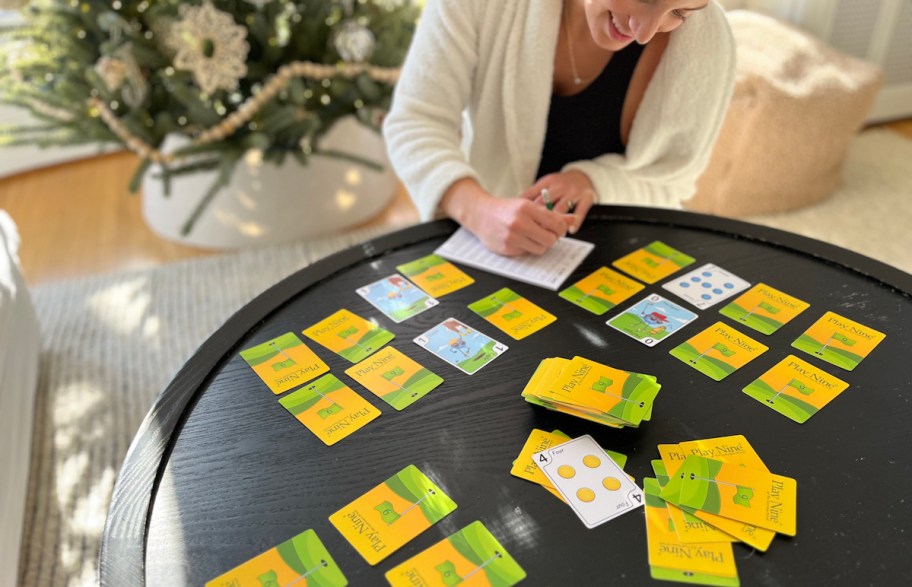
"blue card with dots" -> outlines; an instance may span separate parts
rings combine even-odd
[[[750,283],[731,273],[713,264],[707,264],[681,276],[673,279],[664,284],[663,288],[700,309],[706,309],[750,287]]]

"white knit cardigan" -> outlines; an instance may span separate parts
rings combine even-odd
[[[552,87],[553,67],[563,0],[428,0],[403,68],[383,130],[392,163],[425,220],[435,217],[441,196],[460,178],[475,178],[486,190],[499,197],[517,196],[534,182],[544,141]],[[569,164],[564,168],[582,170],[591,178],[602,203],[612,203],[676,207],[695,192],[695,183],[708,161],[732,92],[735,68],[734,42],[723,11],[713,0],[706,9],[692,14],[684,24],[670,34],[670,40],[634,118],[625,155],[611,154]]]

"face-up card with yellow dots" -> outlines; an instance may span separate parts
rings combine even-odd
[[[381,415],[377,409],[332,374],[327,374],[314,382],[280,399],[278,402],[327,445],[332,445],[350,435]]]
[[[853,370],[885,338],[885,334],[834,313],[829,311],[792,343],[792,346],[820,359],[849,371]]]
[[[644,497],[642,492],[613,460],[607,457],[602,449],[591,436],[585,435],[533,455],[534,461],[587,527],[591,529],[633,509],[643,506]]]
[[[538,331],[555,321],[556,317],[508,288],[504,288],[469,305],[468,308],[516,340],[520,340]]]
[[[472,284],[474,280],[454,265],[437,254],[433,254],[396,267],[398,270],[429,295],[436,298],[446,295]]]
[[[329,371],[329,367],[293,333],[289,332],[279,337],[240,352],[241,356],[276,395],[282,393],[309,381],[318,376]]]
[[[344,372],[397,410],[401,410],[418,400],[443,383],[443,379],[407,356],[393,346],[388,346],[370,357],[351,367]]]
[[[666,277],[695,262],[695,259],[659,241],[655,241],[650,244],[627,255],[613,262],[613,266],[648,284],[653,284]]]
[[[675,474],[680,478],[679,495],[671,496],[668,491],[671,483],[662,491],[661,497],[677,505],[689,507],[791,536],[796,535],[797,503],[797,484],[794,479],[713,459],[690,455]]]
[[[848,387],[847,383],[798,358],[794,355],[790,355],[743,389],[744,393],[752,397],[768,407],[799,423],[804,423]]]
[[[394,334],[384,329],[378,325],[354,314],[346,309],[342,309],[303,331],[306,336],[353,363],[357,363],[375,352],[394,338]]]
[[[410,465],[330,516],[329,520],[368,563],[375,565],[397,550],[409,541],[456,509],[456,504],[432,481],[414,465]]]
[[[252,587],[288,585],[298,584],[302,586],[317,585],[328,587],[346,587],[348,581],[313,529],[307,530],[206,583],[206,587]]]
[[[597,315],[601,315],[633,296],[644,288],[642,284],[606,267],[602,267],[593,273],[560,292],[559,296]]]
[[[767,335],[774,333],[802,312],[808,308],[809,304],[763,283],[759,283],[721,309],[720,313],[748,327]]]
[[[720,381],[769,349],[765,345],[729,327],[722,322],[718,322],[670,351],[671,355],[715,380]]]
[[[526,577],[526,573],[500,543],[481,522],[476,521],[387,572],[385,576],[392,587],[413,587],[417,585],[429,587],[445,587],[458,585],[510,587],[518,583]]]

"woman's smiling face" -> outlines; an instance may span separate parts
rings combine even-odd
[[[658,33],[670,32],[682,25],[691,14],[706,7],[709,0],[583,0],[588,26],[595,43],[603,49],[617,51],[633,42],[646,44]]]

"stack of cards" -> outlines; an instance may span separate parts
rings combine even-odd
[[[732,557],[731,542],[743,542],[760,551],[766,551],[776,533],[792,536],[796,535],[797,485],[794,479],[771,473],[744,437],[735,436],[693,441],[672,445],[659,445],[661,460],[652,462],[657,479],[644,480],[647,496],[647,534],[650,565],[655,578],[713,585],[739,585]]]
[[[654,400],[661,387],[655,377],[621,370],[577,356],[570,360],[563,358],[549,358],[542,361],[522,392],[522,396],[529,402],[546,408],[617,428],[638,426],[642,421],[650,419]]]

